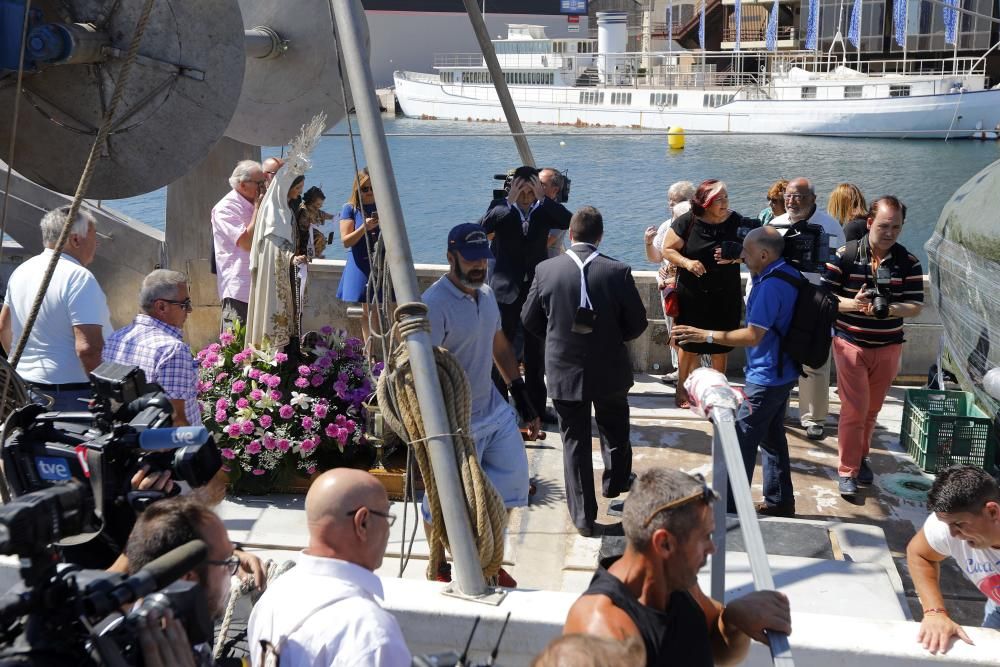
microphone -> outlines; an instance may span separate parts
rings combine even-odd
[[[123,579],[104,594],[89,596],[89,610],[94,615],[105,615],[123,606],[169,585],[205,561],[208,554],[208,545],[202,540],[193,540],[155,559],[133,575]]]
[[[207,442],[209,438],[209,432],[205,427],[200,425],[169,428],[162,428],[148,429],[139,433],[139,445],[142,450],[159,450],[174,449],[185,446],[199,446]]]

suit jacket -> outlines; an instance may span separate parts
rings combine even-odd
[[[578,251],[582,262],[594,251],[589,245],[575,244],[567,253],[540,263],[536,268],[535,276],[522,311],[522,322],[527,330],[545,339],[545,369],[548,392],[552,398],[563,400],[586,400],[626,390],[633,385],[633,375],[625,342],[637,338],[647,327],[647,314],[628,265],[600,254],[585,267],[589,295],[596,317],[593,331],[588,334],[573,333],[571,329],[580,301],[580,269],[568,254]]]
[[[499,303],[506,304],[515,302],[530,286],[537,264],[548,258],[547,245],[550,229],[568,229],[572,214],[564,206],[544,196],[541,204],[531,212],[528,219],[529,224],[527,236],[523,232],[520,214],[504,200],[495,200],[480,222],[487,234],[494,234],[491,248],[496,260],[489,281]]]

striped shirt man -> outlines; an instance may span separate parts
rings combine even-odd
[[[879,260],[872,253],[867,235],[861,239],[849,242],[837,250],[835,259],[827,263],[822,282],[836,297],[843,299],[853,299],[862,287],[873,288]],[[883,319],[857,312],[839,312],[834,334],[860,347],[874,348],[903,343],[903,318],[890,316]],[[896,243],[882,261],[889,270],[891,279],[888,287],[890,304],[906,303],[919,305],[923,303],[923,274],[919,260],[901,245]]]

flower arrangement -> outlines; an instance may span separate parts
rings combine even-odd
[[[235,484],[242,476],[275,478],[280,472],[314,475],[321,467],[333,467],[344,458],[336,455],[358,454],[368,448],[363,431],[364,418],[362,404],[373,391],[371,377],[363,351],[363,341],[326,326],[302,353],[300,359],[292,359],[282,351],[260,350],[244,345],[244,329],[238,324],[233,330],[222,333],[217,341],[196,354],[200,369],[199,393],[204,425],[214,434],[223,458],[223,467]]]

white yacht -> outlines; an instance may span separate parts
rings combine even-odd
[[[811,51],[750,51],[715,53],[680,49],[668,52],[627,53],[625,15],[617,13],[598,14],[598,39],[548,38],[540,25],[509,25],[507,38],[492,41],[522,122],[659,129],[678,127],[691,131],[927,138],[990,137],[1000,122],[1000,85],[989,89],[984,57],[935,60],[874,60],[857,62]],[[481,54],[452,54],[435,56],[435,74],[395,71],[395,92],[403,113],[408,117],[496,121],[505,119],[489,73]]]

